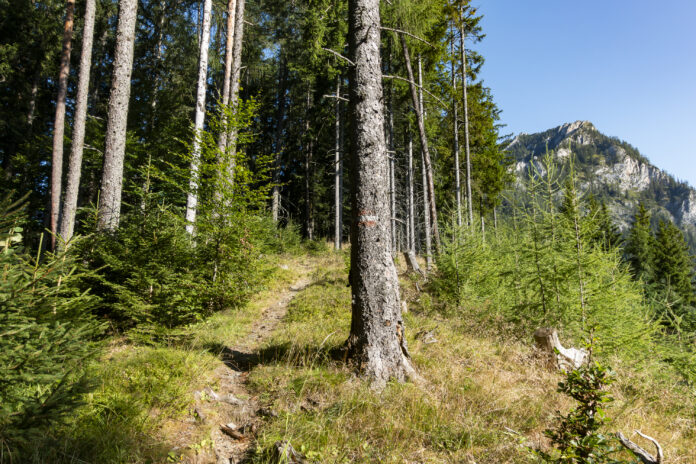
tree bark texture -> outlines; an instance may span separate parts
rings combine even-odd
[[[62,45],[58,82],[58,92],[56,102],[56,110],[54,124],[53,138],[51,188],[51,212],[50,225],[52,234],[51,241],[51,248],[55,250],[56,237],[59,233],[58,229],[61,203],[64,138],[66,103],[68,79],[70,71],[70,62],[72,47],[72,39],[74,23],[75,0],[67,0]]]
[[[96,0],[86,0],[86,4],[80,65],[76,106],[74,120],[72,143],[68,167],[67,181],[65,195],[61,217],[60,232],[63,242],[68,242],[73,236],[78,196],[80,184],[88,102],[91,61],[95,20]]]
[[[427,211],[430,215],[430,219],[433,237],[435,238],[436,249],[439,253],[439,245],[440,241],[438,224],[437,211],[435,201],[433,172],[430,153],[425,128],[425,124],[423,114],[419,100],[419,94],[415,84],[414,75],[411,62],[409,50],[404,35],[400,35],[405,62],[407,71],[412,102],[416,115],[418,129],[425,166],[427,182],[428,195],[431,200]]]
[[[202,33],[200,42],[199,65],[197,92],[194,126],[194,139],[191,159],[189,193],[187,197],[186,220],[186,229],[189,234],[194,234],[196,216],[197,212],[198,197],[199,174],[201,151],[201,133],[204,128],[206,104],[208,57],[212,8],[212,0],[205,0],[203,15]]]
[[[105,144],[104,163],[99,201],[99,215],[97,223],[97,229],[113,231],[118,227],[120,216],[124,159],[125,155],[127,122],[130,94],[138,0],[120,0],[113,74],[109,104]]]
[[[404,325],[401,315],[399,285],[396,270],[390,251],[390,216],[387,187],[388,161],[384,132],[383,95],[380,55],[380,23],[379,0],[349,0],[349,37],[350,55],[355,65],[351,68],[350,95],[352,182],[352,226],[351,265],[352,313],[351,331],[347,344],[348,354],[362,373],[372,380],[377,387],[383,386],[391,377],[402,381],[415,375],[409,359],[404,332]]]

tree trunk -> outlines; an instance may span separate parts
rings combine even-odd
[[[351,68],[350,93],[352,180],[351,280],[352,294],[352,318],[350,335],[347,344],[347,353],[362,372],[379,388],[392,378],[402,381],[415,376],[408,354],[401,311],[398,276],[389,248],[389,208],[387,192],[388,161],[384,136],[383,92],[380,59],[380,23],[379,0],[349,0],[349,32],[350,54],[355,65]]]
[[[423,182],[424,218],[425,239],[426,253],[426,268],[429,272],[432,268],[432,252],[431,219],[428,214],[429,206],[433,204],[433,198],[429,189],[429,180],[428,173],[430,170],[427,166],[424,148],[421,151],[421,161]],[[422,82],[422,64],[420,54],[418,57],[418,99],[419,111],[424,121],[425,113],[423,101]]]
[[[72,46],[72,39],[74,20],[75,0],[67,0],[59,74],[53,137],[51,188],[51,211],[50,226],[52,234],[51,241],[51,249],[55,249],[56,238],[58,231],[61,202],[64,138],[67,88],[70,69],[70,61]]]
[[[95,19],[96,0],[86,0],[85,18],[84,25],[76,106],[75,111],[72,144],[68,167],[68,175],[65,196],[61,218],[60,232],[63,242],[68,243],[73,235],[80,182],[84,143],[89,91],[91,60]]]
[[[413,141],[410,129],[408,132],[408,190],[408,231],[409,229],[408,238],[408,248],[409,252],[413,252],[415,255],[415,227],[414,180],[413,157]]]
[[[334,246],[336,251],[340,250],[342,246],[342,216],[343,212],[342,201],[343,163],[341,152],[341,123],[340,119],[341,97],[341,76],[337,76],[336,91],[335,126],[335,156],[334,169],[335,193],[334,191],[335,203]]]
[[[461,227],[462,223],[461,185],[460,164],[459,132],[458,109],[456,91],[457,91],[455,65],[454,61],[454,31],[452,31],[453,36],[450,42],[451,53],[452,59],[451,63],[452,91],[453,97],[452,101],[453,109],[453,129],[454,133],[453,150],[455,177],[455,193],[457,222],[457,226]]]
[[[407,69],[412,102],[415,110],[420,140],[423,153],[424,163],[426,172],[428,196],[431,200],[425,214],[429,211],[432,233],[435,239],[436,249],[439,253],[440,239],[438,225],[437,212],[435,200],[433,173],[430,154],[425,127],[423,112],[419,103],[418,91],[415,84],[413,71],[407,44],[405,38],[402,34],[400,37],[406,66]]]
[[[131,78],[133,61],[135,30],[137,15],[138,0],[120,0],[114,67],[109,105],[105,143],[104,164],[99,202],[99,215],[97,225],[98,229],[113,231],[119,226],[124,162],[126,143],[127,120],[131,86]]]
[[[390,82],[388,94],[388,105],[387,109],[388,113],[387,127],[388,139],[389,179],[390,215],[391,250],[393,255],[397,252],[396,231],[396,194],[395,171],[395,156],[396,156],[394,140],[394,123],[393,86]],[[390,62],[388,67],[391,67],[391,41],[388,49],[390,49],[389,58]]]
[[[245,0],[237,0],[235,16],[234,39],[232,62],[232,67],[230,79],[230,90],[229,95],[230,103],[235,113],[238,106],[241,72],[244,30],[244,24]],[[229,129],[227,138],[227,142],[230,152],[230,161],[227,174],[229,184],[233,185],[236,160],[235,156],[237,147],[237,129],[234,123]]]
[[[465,42],[464,19],[462,14],[460,29],[460,43],[462,84],[464,116],[466,165],[466,180],[467,202],[469,225],[473,225],[473,211],[472,200],[471,177],[471,166],[470,151],[469,128],[467,92],[467,68]]]
[[[305,155],[305,229],[307,240],[314,240],[314,194],[313,189],[314,185],[313,172],[313,136],[311,133],[311,125],[310,120],[313,106],[312,101],[312,90],[308,87],[306,98],[305,132],[306,142],[306,146],[304,147]]]
[[[228,0],[227,6],[226,37],[226,44],[225,65],[222,100],[222,105],[227,106],[230,102],[230,98],[232,71],[235,30],[236,8],[237,0]],[[219,137],[218,148],[221,153],[225,151],[227,147],[227,142],[229,129],[227,125],[227,113],[223,111],[221,117],[221,125],[222,129]]]
[[[201,133],[204,127],[206,104],[207,78],[208,64],[208,54],[210,34],[210,28],[212,8],[212,0],[205,0],[203,15],[203,20],[200,44],[198,80],[194,126],[194,138],[190,171],[191,171],[190,177],[189,192],[187,197],[186,220],[186,231],[193,236],[194,232],[198,201],[198,194],[199,174],[201,151]]]
[[[278,222],[281,204],[280,191],[280,174],[283,149],[283,135],[285,114],[287,69],[282,53],[282,48],[279,57],[279,69],[276,119],[277,123],[274,137],[275,141],[274,146],[275,155],[273,175],[272,200],[272,215],[274,222]]]

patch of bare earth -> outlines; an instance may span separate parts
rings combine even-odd
[[[236,343],[222,348],[220,355],[222,362],[213,375],[218,381],[215,390],[209,387],[195,393],[194,415],[201,424],[212,427],[210,438],[212,442],[212,452],[209,446],[202,446],[196,455],[190,458],[189,462],[197,464],[234,464],[242,462],[249,453],[261,421],[261,416],[266,412],[259,408],[257,398],[252,396],[247,387],[248,376],[253,367],[259,363],[259,349],[264,341],[278,327],[286,313],[288,305],[296,295],[310,284],[309,267],[305,266],[301,269],[301,277],[288,288],[279,292],[271,298],[260,318],[253,323],[248,335]]]

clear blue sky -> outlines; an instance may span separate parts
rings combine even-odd
[[[487,59],[481,75],[502,111],[502,122],[507,125],[504,132],[539,132],[574,120],[590,120],[603,133],[623,139],[635,146],[657,166],[696,187],[696,0],[591,0],[579,1],[555,0],[473,0],[484,17],[482,25],[487,35],[483,42],[472,46]]]

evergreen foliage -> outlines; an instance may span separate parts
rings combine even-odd
[[[63,421],[71,410],[81,401],[81,394],[89,387],[83,376],[85,361],[97,351],[93,341],[101,328],[90,315],[95,299],[87,293],[75,291],[75,282],[82,277],[71,255],[30,256],[22,245],[22,229],[19,225],[22,214],[20,203],[5,198],[0,204],[0,380],[0,462],[23,462],[21,456],[55,423]]]

